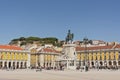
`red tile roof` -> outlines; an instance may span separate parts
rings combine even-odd
[[[13,50],[23,50],[21,47],[8,45],[0,45],[0,49]]]
[[[120,45],[116,45],[115,48],[120,48]]]
[[[106,49],[119,48],[120,48],[120,45],[119,44],[114,47],[113,45],[105,46],[101,46],[91,47],[87,47],[87,50],[97,50]],[[85,50],[85,47],[79,47],[81,46],[77,47],[76,46],[76,51],[80,51]]]

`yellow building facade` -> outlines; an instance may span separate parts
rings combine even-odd
[[[37,49],[33,49],[35,48],[31,49],[31,67],[35,67],[33,68],[38,67],[43,67],[44,68],[53,67],[51,68],[55,67],[56,63],[55,62],[59,55],[59,51],[58,53],[55,49],[51,48],[43,48],[37,51]]]
[[[67,68],[72,67],[71,64],[71,63],[73,59],[74,66],[73,68],[78,66],[82,67],[86,65],[90,68],[101,67],[109,67],[107,68],[118,67],[119,69],[120,65],[120,45],[116,45],[102,46],[88,47],[84,48],[86,47],[71,46],[71,47],[69,46],[73,44],[68,44],[68,46],[64,46],[63,50],[64,52],[65,53],[59,52],[58,52],[55,50],[51,48],[43,48],[38,50],[35,48],[36,49],[31,49],[31,66],[34,67],[45,67],[43,68],[52,67],[60,67],[61,65]],[[68,62],[65,62],[66,61]]]
[[[30,67],[30,52],[28,51],[26,51],[19,47],[7,45],[0,45],[0,68],[4,69],[5,68],[14,68],[12,69],[26,68]]]
[[[91,68],[100,66],[98,67],[110,67],[108,68],[115,67],[120,67],[120,45],[115,45],[117,46],[103,46],[89,47],[85,48],[81,47],[77,47],[76,49],[77,55],[78,64],[76,65],[83,66],[84,66],[87,61],[87,65]]]

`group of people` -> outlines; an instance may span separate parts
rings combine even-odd
[[[120,68],[117,66],[108,66],[110,67],[106,66],[94,66],[91,68],[87,66],[78,66],[77,65],[76,70],[79,70],[84,71],[82,70],[87,71],[94,69],[94,70],[97,69],[98,71],[101,70],[118,70]]]

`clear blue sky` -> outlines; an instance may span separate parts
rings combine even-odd
[[[74,40],[81,40],[85,37],[88,37],[89,39],[98,40],[111,41],[115,41],[120,42],[120,0],[0,0],[0,44],[5,44],[9,43],[11,39],[22,37],[36,36],[37,37],[56,37],[61,40],[64,40],[68,30],[69,29],[73,32],[75,36]]]

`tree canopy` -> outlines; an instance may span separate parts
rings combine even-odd
[[[22,43],[19,45],[23,46],[21,45],[26,45],[27,43],[34,44],[32,43],[36,42],[43,45],[46,44],[53,44],[55,46],[61,46],[61,43],[58,42],[58,38],[54,37],[50,37],[42,38],[30,36],[31,37],[24,38],[26,37],[21,37],[16,39],[10,40],[12,41],[8,44],[17,44],[18,42]]]

